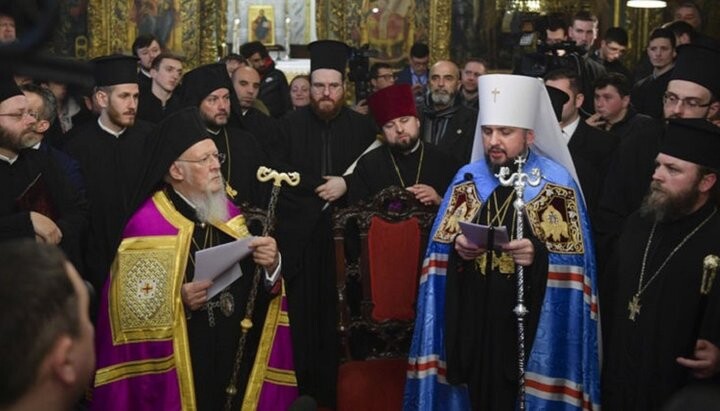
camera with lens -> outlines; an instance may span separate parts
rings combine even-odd
[[[537,47],[536,52],[523,55],[521,59],[519,70],[519,74],[535,77],[542,77],[549,72],[561,68],[570,69],[580,74],[583,70],[581,59],[585,51],[582,47],[578,46],[572,41],[567,41],[555,44],[540,43]]]
[[[348,63],[349,69],[349,80],[355,82],[355,90],[356,102],[365,99],[369,95],[370,85],[370,68],[369,59],[372,58],[377,57],[379,53],[378,50],[370,49],[369,44],[365,44],[359,48],[353,47],[350,48]]]

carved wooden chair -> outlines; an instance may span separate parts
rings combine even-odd
[[[428,235],[437,210],[421,205],[409,191],[399,187],[389,187],[380,192],[370,201],[338,210],[333,214],[333,228],[336,257],[336,279],[339,316],[338,330],[340,335],[342,364],[338,376],[338,410],[359,409],[400,409],[407,365],[407,356],[415,318],[415,307],[419,277]]]

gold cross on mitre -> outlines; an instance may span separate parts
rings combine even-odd
[[[496,88],[491,91],[491,94],[493,94],[493,102],[496,103],[496,101],[497,95],[501,93],[502,92]]]

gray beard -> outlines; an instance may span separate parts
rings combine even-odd
[[[643,200],[639,211],[641,216],[651,218],[656,222],[660,223],[674,221],[691,213],[692,208],[696,203],[700,194],[696,184],[686,191],[677,195],[671,195],[653,190],[653,182],[649,191]]]
[[[454,95],[450,93],[443,92],[437,91],[439,92],[431,92],[430,96],[433,104],[443,106],[449,106],[454,99]]]
[[[196,213],[198,220],[204,223],[222,223],[228,220],[227,198],[223,189],[221,189],[214,193],[208,190],[203,194],[189,197],[189,199],[196,208]],[[224,187],[224,181],[221,186]]]

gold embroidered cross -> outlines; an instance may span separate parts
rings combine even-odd
[[[491,94],[493,94],[493,101],[495,104],[497,96],[500,92],[496,87],[495,89],[491,91]]]

